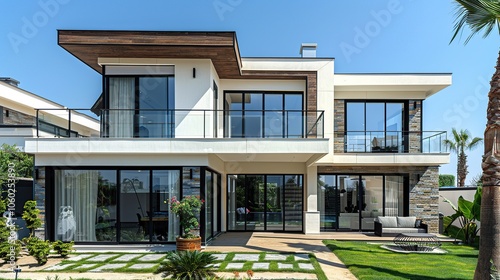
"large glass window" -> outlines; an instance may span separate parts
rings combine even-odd
[[[179,234],[179,228],[178,217],[169,211],[169,201],[174,196],[180,197],[180,170],[71,170],[54,170],[54,206],[56,222],[54,230],[54,236],[56,240],[86,242],[161,242],[174,241]]]
[[[107,77],[108,85],[108,102],[107,109],[103,117],[104,123],[104,136],[115,137],[164,138],[174,137],[175,123],[173,110],[175,107],[174,99],[175,93],[174,76],[136,76],[132,77],[114,76]]]
[[[261,231],[302,231],[303,209],[303,180],[301,175],[228,175],[228,230]]]
[[[404,215],[405,211],[404,205],[405,197],[405,176],[397,175],[342,175],[324,174],[318,176],[318,208],[320,215],[321,231],[344,229],[345,230],[363,230],[370,231],[374,230],[374,218],[381,215],[389,216]]]
[[[406,151],[408,130],[406,121],[408,113],[406,103],[397,101],[391,102],[372,102],[346,101],[346,118],[345,122],[346,140],[345,152],[380,152],[401,153]]]
[[[227,92],[225,95],[225,137],[246,137],[269,138],[297,138],[304,137],[304,130],[303,97],[303,93],[283,93],[275,92],[253,93],[237,93]]]

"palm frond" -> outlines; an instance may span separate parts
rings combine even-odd
[[[462,34],[464,27],[467,26],[471,29],[471,33],[467,38],[463,44],[467,44],[474,35],[482,31],[484,31],[483,37],[487,37],[496,26],[500,35],[500,1],[496,0],[455,0],[457,4],[455,15],[456,17],[454,27],[454,32],[450,43],[456,38],[458,34]]]

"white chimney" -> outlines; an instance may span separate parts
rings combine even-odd
[[[301,46],[300,51],[301,57],[306,58],[312,58],[316,57],[316,55],[317,43],[302,43]]]

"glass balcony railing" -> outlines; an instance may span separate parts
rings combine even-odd
[[[446,146],[442,143],[447,137],[446,131],[346,131],[344,132],[335,132],[335,151],[349,153],[447,153]]]
[[[56,114],[59,118],[65,120],[66,124],[64,128],[68,131],[72,131],[72,116],[77,112],[85,114],[100,124],[100,137],[105,138],[324,138],[324,120],[323,111],[277,110],[261,110],[257,111],[251,110],[181,110],[127,110],[123,109],[93,110],[92,112],[87,109],[68,109]],[[48,118],[42,119],[37,118],[38,129],[44,128]],[[47,111],[47,109],[38,109],[37,111]]]

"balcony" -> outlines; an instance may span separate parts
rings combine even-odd
[[[324,138],[324,118],[323,111],[275,110],[179,110],[110,109],[106,110],[70,109],[37,109],[37,131],[41,131],[50,121],[39,117],[44,111],[51,111],[51,116],[59,116],[57,121],[58,127],[67,131],[74,131],[73,115],[85,115],[100,124],[100,138],[232,138]],[[94,137],[94,135],[76,134],[70,133],[69,137]],[[43,137],[39,132],[36,137]]]
[[[447,153],[446,148],[443,142],[447,137],[446,131],[346,131],[344,132],[335,132],[335,152],[338,153]]]

